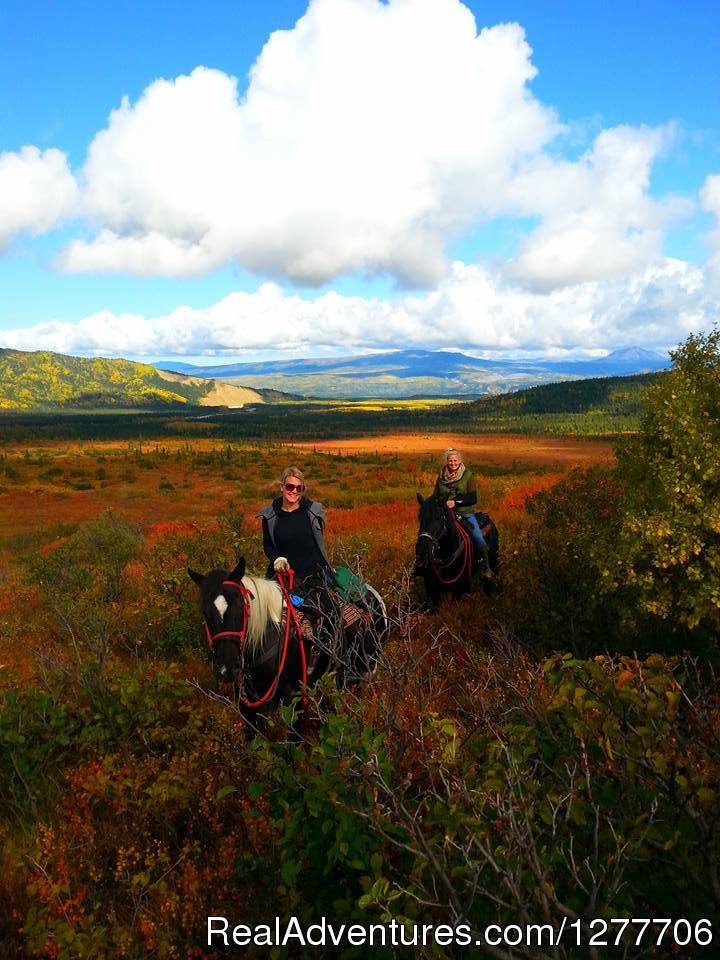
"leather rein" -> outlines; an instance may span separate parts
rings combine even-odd
[[[424,537],[430,539],[433,545],[433,556],[431,567],[436,578],[442,586],[451,586],[458,582],[464,575],[471,577],[472,573],[472,561],[473,557],[472,544],[469,535],[455,515],[446,506],[443,512],[441,533],[436,537],[426,531],[420,532],[418,539]],[[448,533],[447,522],[447,512],[450,512],[459,537],[459,544],[450,557],[443,560],[436,559],[435,554],[441,540]],[[440,571],[453,565],[462,556],[463,562],[457,574],[448,580],[443,577]]]

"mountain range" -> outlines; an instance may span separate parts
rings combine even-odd
[[[365,397],[390,398],[421,396],[473,396],[509,392],[544,383],[587,378],[619,376],[658,371],[671,365],[668,356],[636,347],[617,349],[604,357],[587,360],[506,359],[498,360],[477,358],[458,352],[413,349],[342,358],[296,359],[200,366],[168,361],[157,365],[159,369],[206,377],[251,387],[270,388],[287,393],[324,399],[348,399]]]
[[[43,351],[31,352],[0,349],[0,409],[35,410],[192,406],[235,407],[302,397],[346,399],[369,397],[390,399],[416,397],[467,397],[505,394],[545,383],[651,372],[669,366],[668,358],[633,347],[593,361],[483,360],[457,352],[409,350],[354,357],[273,361],[200,367],[176,362],[153,365],[118,359],[86,359]]]

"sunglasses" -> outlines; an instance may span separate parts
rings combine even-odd
[[[288,492],[296,492],[300,493],[303,489],[303,484],[294,484],[285,482],[284,489]]]

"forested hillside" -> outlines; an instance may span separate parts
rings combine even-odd
[[[0,412],[4,437],[15,440],[36,438],[101,439],[147,436],[209,436],[228,439],[256,438],[325,440],[344,437],[380,434],[389,431],[430,431],[468,433],[505,433],[602,436],[631,432],[639,427],[643,393],[660,375],[649,374],[623,378],[599,378],[546,385],[507,395],[489,397],[473,402],[451,402],[439,400],[379,401],[285,401],[263,390],[264,405],[250,404],[241,410],[211,412],[200,417],[187,405],[165,411],[78,411],[69,406],[60,415],[55,411]]]
[[[642,408],[642,398],[645,391],[662,374],[649,373],[623,377],[599,377],[541,385],[513,393],[485,397],[463,406],[461,411],[467,416],[498,414],[517,412],[528,413],[578,413],[601,412],[611,415],[638,415]]]
[[[29,352],[1,349],[0,354],[0,408],[21,410],[150,407],[198,405],[239,406],[248,402],[263,402],[262,396],[256,391],[178,374],[159,371],[153,366],[120,359],[85,359],[45,351]]]
[[[439,420],[452,420],[458,429],[475,429],[484,431],[539,432],[584,435],[597,435],[627,432],[637,430],[643,408],[643,398],[647,390],[663,376],[662,372],[620,377],[601,377],[547,384],[508,394],[488,396],[472,402],[445,408],[437,413]]]

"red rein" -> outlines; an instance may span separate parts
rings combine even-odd
[[[295,609],[290,598],[290,593],[294,579],[294,571],[290,570],[286,573],[277,572],[278,580],[285,600],[286,618],[282,651],[277,673],[264,695],[255,701],[251,701],[242,695],[240,699],[244,706],[254,709],[262,706],[273,697],[277,689],[284,668],[290,640],[291,621],[294,627],[299,647],[301,666],[301,683],[304,688],[307,682],[307,663],[303,636]],[[236,637],[241,653],[245,639],[250,615],[250,594],[243,584],[225,579],[222,586],[231,586],[239,590],[243,598],[244,610],[244,621],[242,631],[222,631],[212,636],[206,621],[205,626],[207,643],[212,652],[216,640],[222,637]]]
[[[460,569],[456,576],[447,580],[442,578],[439,572],[439,565],[433,561],[433,571],[439,583],[444,586],[451,586],[458,582],[463,576],[467,576],[469,581],[472,576],[472,568],[473,552],[471,540],[469,535],[455,515],[452,513],[452,519],[456,526],[459,535],[463,544],[463,561]]]

